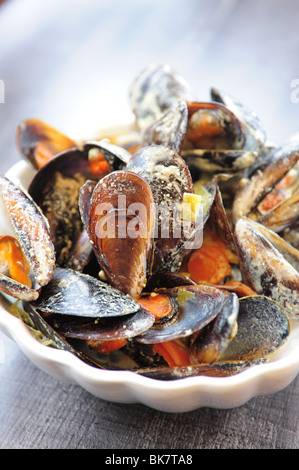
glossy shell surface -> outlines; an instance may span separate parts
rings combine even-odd
[[[1,331],[14,340],[27,357],[40,368],[47,373],[63,380],[78,384],[92,394],[103,399],[120,403],[140,403],[155,409],[167,412],[188,412],[202,407],[223,408],[232,408],[242,405],[258,394],[273,393],[287,386],[295,377],[299,371],[299,325],[292,322],[290,336],[286,344],[272,357],[269,363],[259,364],[232,377],[209,377],[205,376],[189,377],[174,381],[157,380],[126,371],[110,371],[97,369],[85,363],[70,352],[50,348],[37,342],[24,324],[1,307],[0,325]],[[24,183],[30,180],[31,170],[26,163],[22,162],[11,169],[9,175],[20,180]]]

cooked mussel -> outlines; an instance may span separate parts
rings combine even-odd
[[[134,112],[139,129],[144,130],[157,120],[174,105],[180,101],[194,100],[194,95],[186,81],[175,71],[171,67],[167,65],[152,64],[142,71],[134,81],[131,87],[130,94],[130,102],[133,113]]]
[[[191,176],[187,166],[183,159],[173,151],[163,146],[150,146],[141,149],[134,154],[128,163],[127,170],[137,173],[147,181],[151,189],[156,210],[156,220],[154,250],[153,273],[163,270],[167,271],[172,270],[176,270],[182,261],[182,257],[185,252],[185,248],[184,243],[190,239],[194,232],[195,224],[195,220],[189,219],[185,225],[182,216],[182,204],[184,201],[184,194],[193,194],[194,190]]]
[[[290,139],[279,147],[273,149],[265,160],[263,165],[255,171],[244,185],[242,185],[236,195],[232,207],[232,216],[235,223],[241,216],[251,217],[258,206],[275,187],[299,161],[299,141],[298,136]]]
[[[289,319],[298,320],[299,316],[299,273],[273,245],[262,233],[259,229],[259,224],[242,216],[238,221],[235,227],[235,241],[240,262],[241,269],[246,283],[259,294],[269,297],[277,303],[282,308]]]
[[[161,145],[170,148],[179,155],[181,152],[187,131],[188,119],[188,108],[185,101],[180,101],[176,103],[159,118],[142,131],[142,148],[151,145]]]
[[[26,258],[30,266],[35,283],[31,288],[31,284],[19,282],[14,274],[14,279],[2,274],[0,278],[1,290],[15,297],[25,300],[31,300],[38,297],[38,288],[47,284],[52,276],[55,263],[55,253],[53,244],[50,235],[48,222],[37,205],[26,192],[5,176],[0,175],[0,197],[10,219],[18,244],[17,249],[20,250],[20,256],[24,266]],[[16,249],[16,242],[9,246]],[[17,263],[17,259],[12,259],[12,263]]]
[[[162,145],[170,148],[184,157],[189,166],[194,165],[202,170],[240,172],[251,167],[265,148],[265,137],[257,117],[246,108],[222,94],[212,91],[212,101],[207,102],[199,101],[185,81],[167,66],[161,67],[153,65],[142,72],[133,83],[131,91],[131,107],[135,115],[137,125],[141,131],[142,146],[153,145]]]
[[[152,344],[164,342],[186,337],[199,330],[215,318],[223,306],[225,295],[221,290],[213,287],[202,285],[190,285],[186,286],[182,286],[165,289],[158,289],[154,295],[164,296],[170,307],[165,321],[156,321],[152,328],[135,338],[139,343]],[[138,300],[145,309],[147,304],[143,302],[142,297]]]
[[[258,115],[230,94],[219,89],[214,87],[212,87],[210,91],[212,100],[220,103],[227,107],[233,113],[242,121],[246,135],[246,142],[245,146],[248,150],[260,152],[267,143],[266,132],[264,128]]]
[[[234,335],[234,332],[237,328],[237,322],[239,310],[239,301],[235,292],[227,295],[221,310],[214,320],[211,322],[204,328],[192,335],[189,342],[190,360],[192,364],[211,364],[215,362],[220,358],[222,354],[227,348]]]
[[[55,268],[51,280],[41,289],[39,297],[30,304],[40,311],[50,315],[56,314],[69,316],[69,315],[81,317],[94,318],[103,318],[127,315],[137,312],[140,308],[140,305],[128,295],[121,292],[105,282],[99,280],[89,275],[64,268]]]
[[[124,171],[118,170],[101,179],[95,187],[92,193],[86,228],[96,256],[101,267],[110,283],[121,291],[128,293],[134,298],[138,298],[145,285],[148,274],[151,268],[155,218],[154,213],[155,208],[152,192],[146,180],[137,174],[130,171]]]
[[[255,361],[266,357],[282,346],[288,338],[290,330],[289,322],[282,308],[275,302],[264,296],[250,296],[239,299],[238,327],[237,334],[232,338],[224,352],[220,357],[219,362],[228,361]]]
[[[138,76],[130,89],[130,104],[136,120],[117,134],[111,130],[92,140],[75,141],[38,119],[25,120],[18,128],[17,141],[22,156],[31,163],[34,171],[28,194],[5,177],[0,177],[0,197],[10,217],[15,235],[2,233],[0,239],[0,290],[24,301],[24,305],[34,324],[60,348],[70,351],[88,363],[97,367],[116,370],[125,369],[157,379],[175,379],[200,375],[219,377],[228,376],[265,361],[288,340],[291,322],[298,320],[299,292],[299,251],[287,241],[298,225],[298,205],[299,143],[298,136],[278,148],[266,141],[266,134],[258,117],[250,110],[226,93],[212,88],[210,101],[198,100],[185,81],[169,67],[153,64]]]
[[[40,208],[47,219],[50,227],[50,235],[55,247],[56,255],[56,262],[57,266],[65,267],[74,249],[75,244],[81,236],[84,228],[82,222],[79,210],[78,201],[80,188],[89,178],[97,181],[99,176],[94,174],[90,165],[87,154],[77,149],[73,149],[62,153],[51,160],[38,171],[32,180],[28,190],[31,197]]]
[[[124,169],[131,157],[131,153],[124,148],[118,145],[112,143],[107,139],[102,139],[97,141],[87,141],[83,146],[83,152],[86,154],[90,164],[95,174],[99,174],[99,178],[112,171]]]
[[[39,119],[33,118],[22,121],[19,125],[17,129],[16,139],[19,150],[23,158],[32,164],[33,168],[37,169],[40,168],[56,155],[66,150],[76,147],[75,141],[47,123]]]

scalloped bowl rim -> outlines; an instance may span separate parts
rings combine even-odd
[[[274,353],[269,362],[260,364],[249,368],[235,375],[227,377],[215,377],[201,376],[181,378],[176,380],[159,380],[143,376],[130,371],[122,371],[102,370],[87,364],[70,352],[49,347],[36,340],[24,323],[0,306],[0,330],[17,344],[26,356],[38,367],[49,375],[64,381],[79,385],[93,395],[108,401],[120,403],[139,403],[154,409],[166,412],[188,412],[203,407],[207,407],[223,409],[237,407],[242,405],[255,396],[274,393],[288,386],[295,378],[299,371],[299,322],[291,322],[291,333],[286,343]],[[5,175],[26,187],[30,179],[32,170],[26,162],[20,161],[9,170]]]

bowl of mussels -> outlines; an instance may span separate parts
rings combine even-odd
[[[128,92],[133,122],[102,130],[90,139],[71,138],[44,121],[34,118],[25,120],[17,126],[16,141],[21,160],[0,178],[1,222],[0,327],[38,367],[54,377],[78,384],[97,397],[121,403],[140,403],[163,411],[184,412],[202,407],[227,408],[240,406],[255,395],[277,392],[291,383],[299,370],[299,135],[293,135],[286,143],[270,143],[257,115],[226,92],[212,88],[210,101],[201,101],[177,72],[167,65],[151,64],[134,79]]]

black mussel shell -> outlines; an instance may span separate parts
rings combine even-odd
[[[155,208],[151,189],[146,180],[137,174],[127,170],[123,171],[119,170],[112,173],[101,179],[93,191],[90,203],[88,222],[86,229],[90,238],[96,257],[110,284],[121,291],[129,294],[135,298],[139,297],[144,287],[148,273],[151,269],[155,218],[152,212]]]
[[[164,288],[169,288],[182,286],[195,285],[196,283],[192,280],[184,275],[180,273],[170,272],[161,271],[150,277],[147,283],[146,287],[147,291],[151,292],[157,289]]]
[[[41,289],[39,298],[32,303],[33,307],[44,313],[53,314],[69,315],[92,318],[118,316],[131,314],[136,312],[140,309],[140,305],[129,296],[115,289],[106,283],[86,274],[63,268],[56,268],[49,283]]]
[[[284,311],[288,318],[295,320],[299,318],[299,273],[281,254],[262,233],[259,229],[259,224],[245,217],[241,217],[238,221],[235,227],[234,235],[240,266],[246,284],[254,290],[257,294],[266,296],[277,302]]]
[[[124,148],[117,145],[111,143],[105,139],[97,141],[89,141],[84,144],[83,149],[84,153],[87,153],[87,159],[90,154],[88,153],[94,149],[100,151],[103,155],[105,159],[110,165],[111,171],[124,169],[131,157],[131,154]]]
[[[132,110],[135,115],[137,124],[140,130],[146,129],[164,114],[169,109],[179,101],[194,100],[194,95],[187,83],[181,76],[168,65],[152,64],[137,76],[131,87],[130,94],[130,102]]]
[[[299,272],[299,249],[296,248],[289,243],[283,238],[275,232],[264,226],[260,223],[255,223],[254,221],[250,221],[251,225],[256,227],[259,232],[264,236],[283,257],[293,266],[295,270]]]
[[[177,380],[189,377],[205,376],[210,377],[229,377],[238,374],[251,367],[261,364],[266,361],[262,360],[254,361],[229,361],[220,363],[200,365],[195,365],[180,367],[174,367],[172,368],[163,366],[152,368],[150,367],[146,368],[146,367],[138,369],[135,372],[143,376],[158,380]]]
[[[103,341],[108,341],[118,339],[128,339],[138,335],[145,331],[153,325],[155,320],[154,316],[148,311],[141,309],[135,313],[118,317],[102,318],[95,318],[97,319],[88,318],[58,316],[58,315],[48,319],[55,330],[65,337],[84,340]]]
[[[84,153],[77,149],[73,149],[62,153],[42,167],[35,175],[29,187],[29,193],[37,205],[40,207],[48,221],[50,228],[50,233],[55,247],[56,255],[56,266],[65,267],[71,254],[74,245],[80,237],[83,230],[83,225],[79,209],[78,200],[80,188],[88,179],[97,180]]]
[[[142,146],[144,147],[152,145],[161,145],[171,149],[178,154],[181,152],[185,138],[188,120],[188,110],[186,102],[182,101],[177,103],[163,114],[161,118],[154,122],[142,132]]]
[[[261,147],[266,143],[266,133],[262,125],[260,118],[250,109],[230,94],[221,90],[217,89],[213,87],[211,90],[211,97],[213,101],[216,101],[224,105],[229,109],[243,122],[246,134],[246,148],[252,150],[257,150]]]
[[[279,147],[275,148],[270,152],[265,161],[263,166],[254,171],[249,179],[244,186],[241,187],[235,196],[232,207],[232,216],[234,223],[242,216],[250,216],[261,202],[273,189],[288,172],[299,160],[299,139],[291,139]]]
[[[0,175],[0,197],[6,209],[16,236],[23,250],[32,270],[36,282],[41,286],[46,285],[51,278],[55,264],[55,253],[53,244],[50,235],[48,222],[38,206],[27,193],[6,177]]]
[[[31,118],[21,122],[17,127],[16,140],[20,153],[24,159],[29,161],[35,169],[39,169],[44,162],[54,157],[58,154],[62,152],[75,147],[76,145],[74,141],[64,134],[51,126],[47,123],[39,119]],[[47,156],[40,160],[39,154],[40,152],[40,145],[42,148],[42,153]]]
[[[153,273],[160,271],[177,270],[181,263],[184,249],[181,245],[188,241],[194,229],[195,223],[191,221],[188,227],[184,225],[181,216],[181,205],[183,201],[184,193],[194,193],[193,182],[188,167],[182,158],[172,150],[162,146],[156,145],[142,148],[133,155],[127,166],[127,170],[133,171],[147,180],[152,191],[153,196],[156,209],[156,216],[154,250]]]
[[[194,364],[211,364],[217,361],[223,352],[227,349],[228,345],[232,338],[234,329],[237,321],[239,309],[239,301],[236,294],[233,293],[228,295],[221,310],[214,320],[204,328],[190,337],[189,347],[191,362]]]
[[[177,287],[169,289],[161,289],[157,291],[163,295],[169,296],[174,305],[173,309],[175,313],[175,317],[170,319],[168,323],[158,324],[156,328],[155,325],[144,333],[134,339],[139,342],[150,344],[158,343],[188,336],[204,327],[215,318],[222,308],[225,299],[225,295],[221,290],[211,287],[203,285],[191,286]]]
[[[299,187],[295,192],[280,203],[260,218],[259,217],[259,222],[275,232],[281,232],[285,229],[293,225],[299,218]]]
[[[251,361],[260,359],[266,357],[284,344],[289,335],[289,321],[281,308],[274,302],[268,298],[263,296],[250,296],[239,299],[238,329],[237,333],[231,341],[225,351],[218,361]]]

